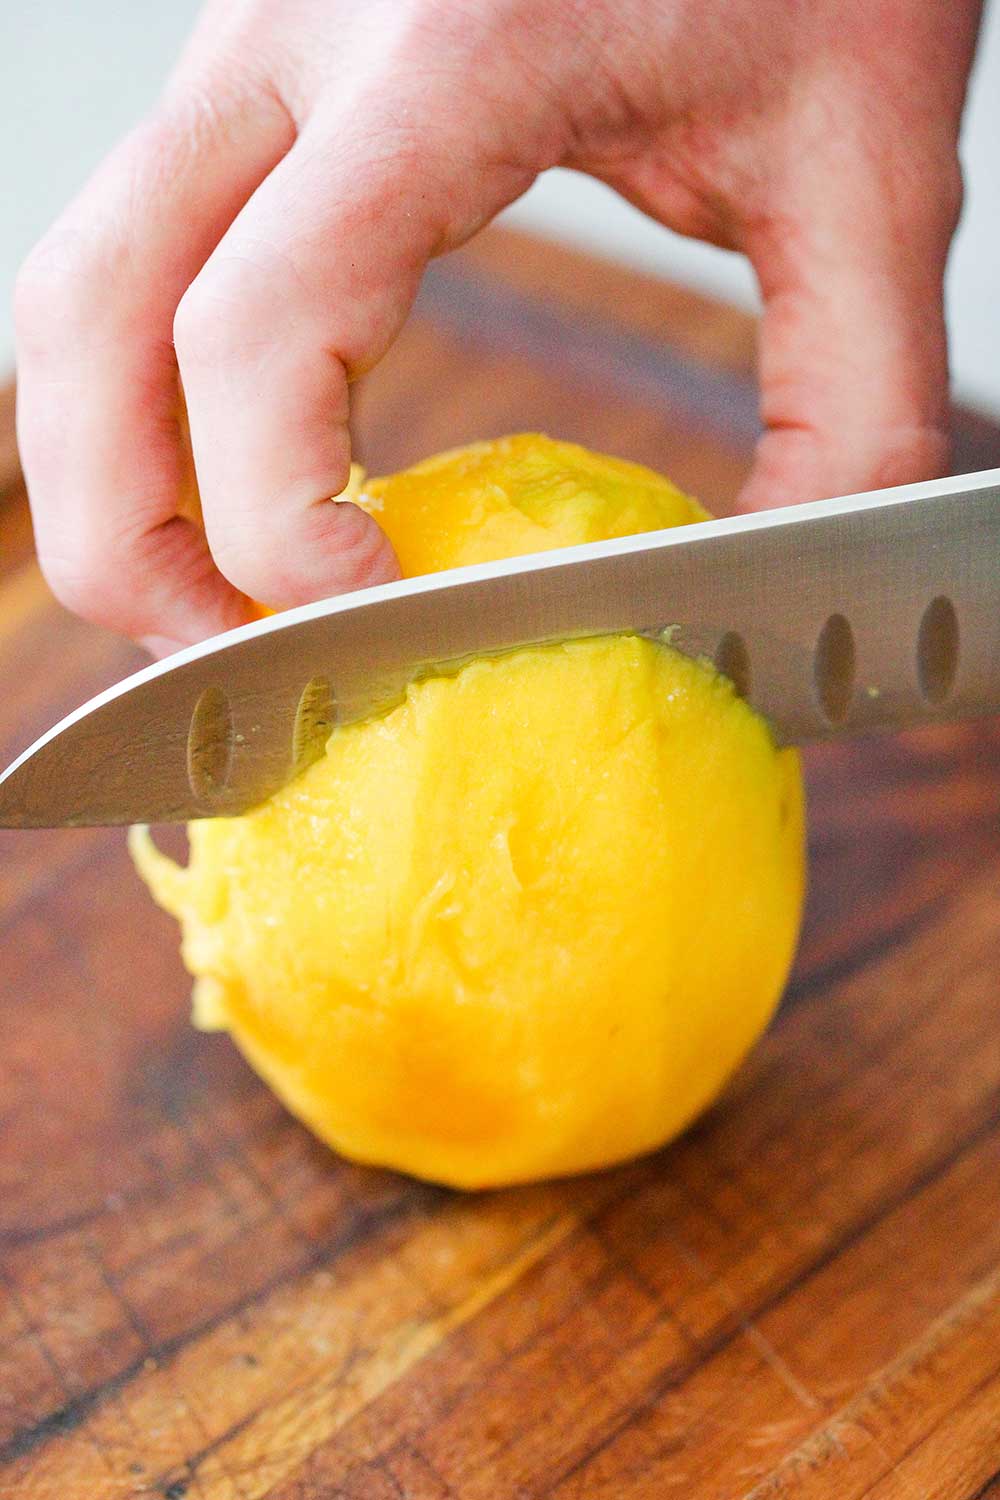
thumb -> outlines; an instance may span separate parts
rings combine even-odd
[[[764,433],[758,444],[752,471],[737,501],[741,510],[756,510],[937,476],[946,471],[949,456],[948,375],[942,280],[961,193],[957,164],[902,194],[898,183],[851,165],[798,195],[794,213],[772,217],[748,231],[744,243],[760,283],[764,306],[759,336],[759,373]]]

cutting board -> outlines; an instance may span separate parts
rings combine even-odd
[[[999,1500],[1000,1481],[1000,727],[980,724],[810,751],[812,886],[802,951],[777,1023],[717,1106],[676,1144],[636,1164],[573,1181],[467,1197],[340,1161],[314,1142],[258,1083],[225,1037],[193,1032],[174,924],[152,906],[130,870],[119,830],[0,835],[0,1495],[25,1500],[84,1500],[153,1495],[168,1500],[632,1499]],[[404,338],[357,398],[358,449],[374,470],[399,465],[446,444],[532,426],[658,465],[721,510],[736,492],[756,426],[750,320],[698,297],[497,231],[435,268]],[[72,619],[51,602],[32,561],[23,497],[14,482],[0,511],[0,750],[5,760],[58,715],[141,662],[134,648]],[[967,414],[958,421],[962,467],[1000,463],[997,429]]]

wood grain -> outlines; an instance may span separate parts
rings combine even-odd
[[[468,1198],[336,1160],[287,1117],[222,1037],[192,1032],[173,923],[149,905],[114,830],[0,835],[0,1496],[29,1500],[178,1499],[655,1500],[1000,1500],[1000,882],[997,878],[1000,724],[833,746],[809,754],[813,880],[802,952],[779,1020],[717,1107],[677,1144],[641,1163],[578,1180]],[[659,465],[722,509],[740,483],[753,431],[752,324],[728,310],[577,255],[497,232],[436,269],[402,341],[358,394],[358,443],[373,469],[487,433],[536,426]],[[33,564],[22,491],[0,510],[0,753],[5,759],[58,714],[138,664],[135,648],[72,620],[51,602]],[[1000,460],[1000,434],[983,419],[959,414],[956,429],[976,467]]]

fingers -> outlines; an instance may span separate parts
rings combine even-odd
[[[343,98],[314,114],[293,149],[256,192],[180,303],[174,336],[187,397],[206,528],[217,565],[237,588],[277,608],[396,577],[397,560],[375,523],[355,506],[330,502],[348,480],[348,381],[378,359],[403,323],[428,258],[467,235],[526,185],[525,174],[490,164],[489,154],[449,142],[426,109],[401,110],[398,77],[381,92],[394,96],[394,119],[370,92],[366,100]],[[475,121],[462,124],[473,136]]]
[[[293,129],[278,105],[256,101],[223,114],[177,94],[164,117],[143,125],[113,155],[25,264],[17,288],[19,442],[32,502],[40,562],[60,600],[91,619],[143,639],[160,652],[241,622],[249,617],[249,603],[217,572],[200,529],[177,515],[185,464],[179,434],[179,395],[171,325],[178,300],[247,197],[289,146]]]
[[[764,301],[759,348],[761,410],[765,429],[739,507],[753,510],[937,476],[948,468],[948,378],[942,278],[961,193],[955,166],[950,162],[913,186],[867,170],[861,159],[799,191],[788,214],[768,218],[748,233],[746,246],[757,271]]]

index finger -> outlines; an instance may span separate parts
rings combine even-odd
[[[248,602],[217,572],[200,529],[177,513],[185,476],[172,323],[177,302],[251,191],[289,146],[293,127],[277,106],[262,103],[225,119],[207,114],[201,105],[175,96],[166,112],[143,125],[112,155],[25,264],[17,289],[19,443],[32,505],[40,562],[56,595],[67,605],[95,621],[143,639],[159,652],[240,623],[251,614]]]

